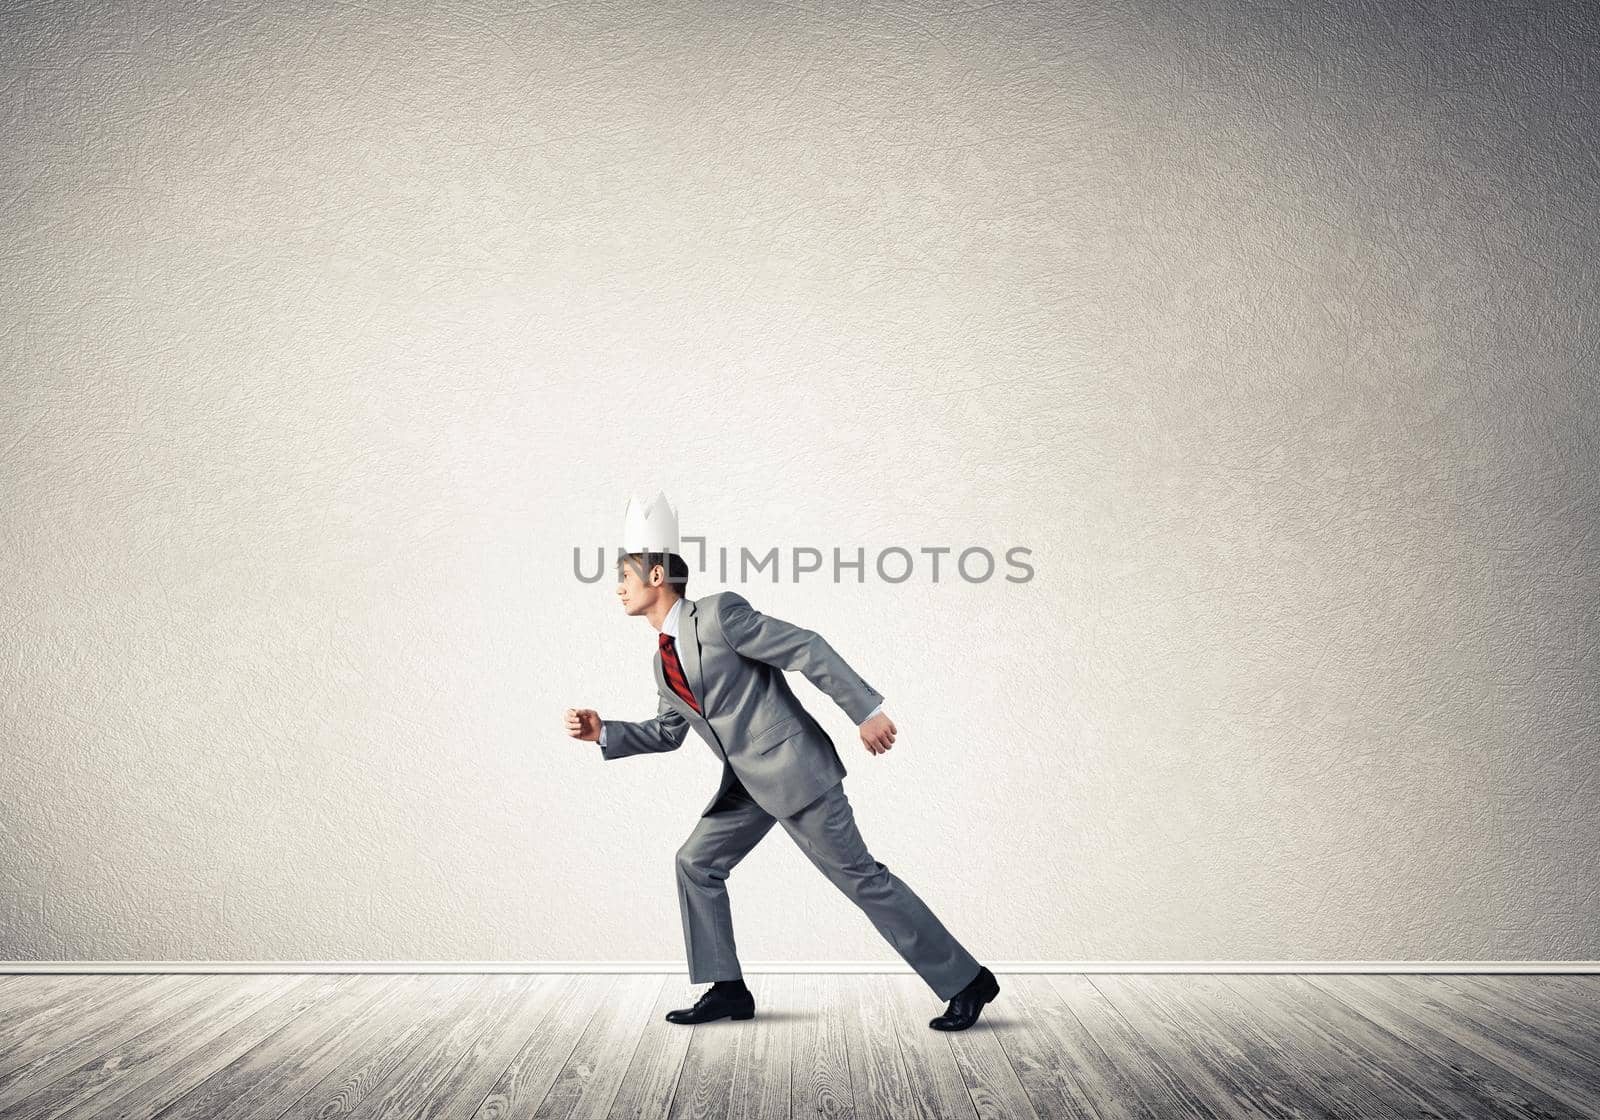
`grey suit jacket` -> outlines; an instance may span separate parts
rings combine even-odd
[[[676,647],[689,687],[704,714],[697,713],[666,684],[659,650],[652,656],[659,701],[658,716],[642,722],[604,721],[606,742],[601,751],[606,759],[678,749],[691,726],[724,763],[721,784],[700,815],[705,816],[737,777],[759,805],[774,817],[791,816],[848,774],[831,739],[790,690],[783,671],[797,669],[859,724],[884,700],[815,632],[758,612],[738,593],[723,592],[683,602]]]

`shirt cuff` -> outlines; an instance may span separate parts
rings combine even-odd
[[[867,722],[882,712],[884,705],[882,702],[870,713],[864,718],[858,726]]]
[[[603,750],[606,744],[606,727],[604,722],[602,721],[598,739],[596,744]]]

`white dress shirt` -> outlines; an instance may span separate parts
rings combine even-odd
[[[676,600],[663,621],[660,632],[666,634],[676,640],[678,635],[679,619],[684,600],[680,597]],[[884,709],[881,702],[862,722],[863,724],[878,715]],[[603,748],[606,740],[603,721],[597,745]]]

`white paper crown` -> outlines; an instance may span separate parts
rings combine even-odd
[[[681,555],[677,512],[670,507],[663,492],[659,492],[646,506],[636,496],[630,497],[625,510],[622,547],[626,553],[665,552]]]

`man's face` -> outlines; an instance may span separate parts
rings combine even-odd
[[[626,614],[633,616],[642,615],[665,594],[665,570],[660,564],[645,570],[643,559],[624,558],[620,565],[617,594]]]

